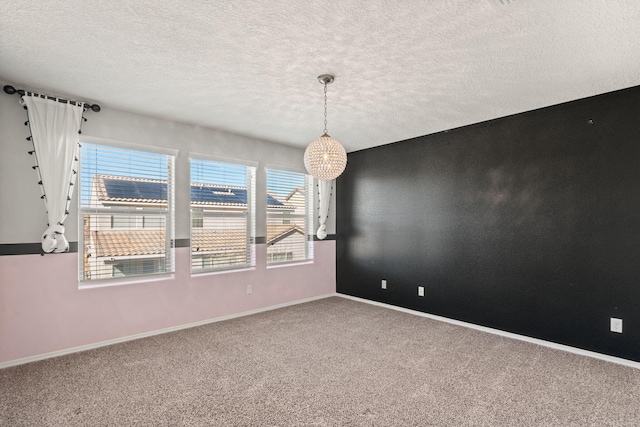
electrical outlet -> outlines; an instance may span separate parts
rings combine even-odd
[[[247,294],[251,294],[252,292],[252,285],[250,284],[248,285],[247,286]]]
[[[618,318],[611,318],[610,321],[610,331],[618,333],[622,333],[622,319]]]
[[[424,287],[422,286],[418,286],[418,296],[423,297],[424,297]]]
[[[381,285],[382,289],[387,289],[387,282],[386,280],[382,280]]]

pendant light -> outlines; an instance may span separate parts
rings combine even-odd
[[[331,137],[327,134],[327,85],[334,81],[334,76],[327,74],[323,74],[317,77],[319,82],[324,85],[324,128],[323,135],[311,143],[306,149],[304,155],[304,163],[307,170],[314,178],[321,180],[332,180],[338,177],[346,169],[347,157],[346,152],[343,146],[336,140]]]

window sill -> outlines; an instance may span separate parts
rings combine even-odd
[[[267,270],[272,269],[290,267],[309,265],[314,263],[315,262],[311,259],[312,260],[294,261],[284,262],[271,264],[267,264]]]
[[[193,278],[224,274],[244,272],[254,271],[256,270],[255,266],[253,267],[246,267],[234,269],[230,269],[214,270],[207,271],[194,273],[191,273],[191,277]]]
[[[175,273],[169,273],[165,274],[162,274],[147,276],[127,278],[107,279],[100,279],[93,281],[83,281],[79,282],[78,287],[79,290],[84,290],[119,286],[132,285],[143,283],[168,281],[175,279]]]

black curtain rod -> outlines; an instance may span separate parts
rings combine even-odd
[[[63,103],[70,103],[73,105],[79,104],[79,102],[70,100],[63,99],[56,97],[40,94],[33,92],[26,91],[22,89],[16,89],[10,85],[4,85],[4,92],[10,95],[17,93],[21,96],[23,96],[27,93],[34,96],[43,97],[47,99],[53,99]],[[98,104],[94,104],[84,103],[85,107],[95,112],[100,112],[101,108]]]

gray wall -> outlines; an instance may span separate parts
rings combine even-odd
[[[327,296],[335,293],[335,240],[314,243],[314,261],[267,268],[266,244],[256,244],[256,266],[252,268],[206,274],[191,274],[190,248],[180,241],[175,250],[175,273],[109,286],[83,286],[78,281],[78,252],[39,256],[39,243],[47,221],[36,172],[31,168],[35,161],[28,153],[32,144],[25,140],[30,131],[22,124],[27,120],[26,113],[18,103],[18,96],[0,95],[0,255],[0,299],[0,368],[72,351],[170,330],[223,318]],[[278,166],[304,171],[302,149],[176,122],[120,111],[103,104],[101,113],[85,113],[88,120],[83,126],[83,136],[135,143],[144,147],[158,147],[178,151],[176,181],[177,188],[189,189],[189,152],[239,159],[258,163],[257,186],[257,237],[265,236],[265,166]],[[176,194],[176,239],[189,239],[189,190]],[[70,242],[78,241],[77,193],[71,205],[71,213],[65,224]],[[334,216],[330,216],[330,233],[334,231]],[[9,82],[17,87],[24,87],[15,82]]]
[[[82,136],[179,150],[176,162],[176,188],[189,188],[189,152],[249,161],[258,162],[257,185],[257,236],[266,236],[265,202],[265,166],[279,166],[304,172],[303,155],[304,149],[252,138],[221,131],[123,111],[101,104],[102,110],[99,114],[90,111],[84,114],[88,121],[82,125]],[[29,136],[29,127],[22,125],[27,119],[26,112],[19,103],[19,95],[8,95],[3,92],[0,96],[0,211],[0,244],[15,243],[37,243],[46,227],[47,220],[36,173],[31,167],[35,164],[33,157],[27,154],[32,144],[25,139]],[[189,194],[177,192],[176,197],[176,239],[189,239]],[[74,193],[69,217],[65,223],[68,241],[77,241],[78,235],[77,210],[77,195]],[[328,224],[328,234],[335,234],[335,200],[332,200]],[[18,88],[37,91],[38,88],[25,87],[15,82],[0,81],[0,85],[10,84]]]

